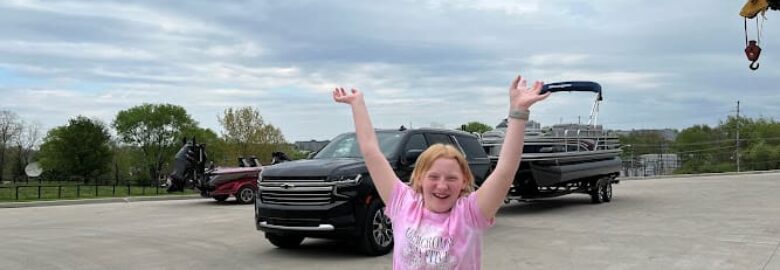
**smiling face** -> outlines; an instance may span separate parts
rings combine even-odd
[[[421,183],[424,205],[429,210],[436,213],[444,213],[450,211],[463,192],[464,188],[467,184],[461,168],[457,160],[453,158],[438,158],[433,163],[428,171],[423,175]]]
[[[411,185],[414,190],[422,195],[424,206],[429,210],[438,213],[444,213],[451,210],[458,198],[467,194],[473,191],[473,176],[465,158],[458,148],[451,145],[435,144],[426,149],[419,157],[411,176]]]

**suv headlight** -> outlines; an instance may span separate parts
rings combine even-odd
[[[259,174],[258,172],[257,184],[258,188],[260,186],[263,178],[262,177],[262,170]]]
[[[333,182],[336,186],[340,186],[344,187],[349,186],[356,186],[360,184],[361,182],[362,174],[357,174],[355,175],[351,175],[343,176],[336,178]]]

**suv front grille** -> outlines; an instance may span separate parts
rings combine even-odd
[[[269,179],[264,177],[259,187],[259,192],[260,198],[263,203],[284,205],[323,205],[331,202],[334,188],[333,184],[329,182],[325,182],[325,178],[299,178]]]
[[[275,177],[263,176],[263,182],[266,183],[274,183],[295,182],[325,182],[327,178],[323,177]]]

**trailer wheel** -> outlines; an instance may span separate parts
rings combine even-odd
[[[268,233],[265,233],[265,237],[267,238],[270,243],[279,248],[286,249],[290,249],[298,247],[303,242],[304,237],[300,236],[291,236]]]
[[[255,198],[255,190],[250,186],[242,186],[235,195],[237,201],[242,204],[248,204],[253,202]]]
[[[214,194],[213,199],[219,202],[223,202],[227,200],[229,196],[230,195],[215,195]]]
[[[380,200],[376,199],[369,204],[367,213],[363,224],[363,233],[360,240],[360,250],[367,255],[374,256],[379,256],[389,253],[393,248],[393,240],[392,225],[390,220],[384,213],[382,204]]]
[[[612,182],[608,180],[607,180],[604,186],[603,196],[602,200],[605,202],[610,202],[612,199],[613,192],[612,189]]]
[[[595,204],[598,204],[604,202],[604,198],[603,193],[605,189],[604,186],[604,181],[600,180],[596,180],[598,181],[595,181],[589,193],[591,197],[591,202]]]

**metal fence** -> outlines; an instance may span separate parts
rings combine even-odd
[[[51,184],[43,183],[33,184],[29,183],[20,185],[0,185],[0,201],[17,201],[40,200],[82,199],[89,198],[121,197],[130,196],[142,196],[168,194],[164,187],[143,185],[117,185],[73,184]],[[190,194],[194,192],[185,190],[184,194]]]
[[[667,175],[674,174],[676,170],[682,166],[682,161],[674,154],[649,154],[629,159],[623,159],[623,168],[621,172],[621,176],[626,177],[650,177],[660,175]]]

